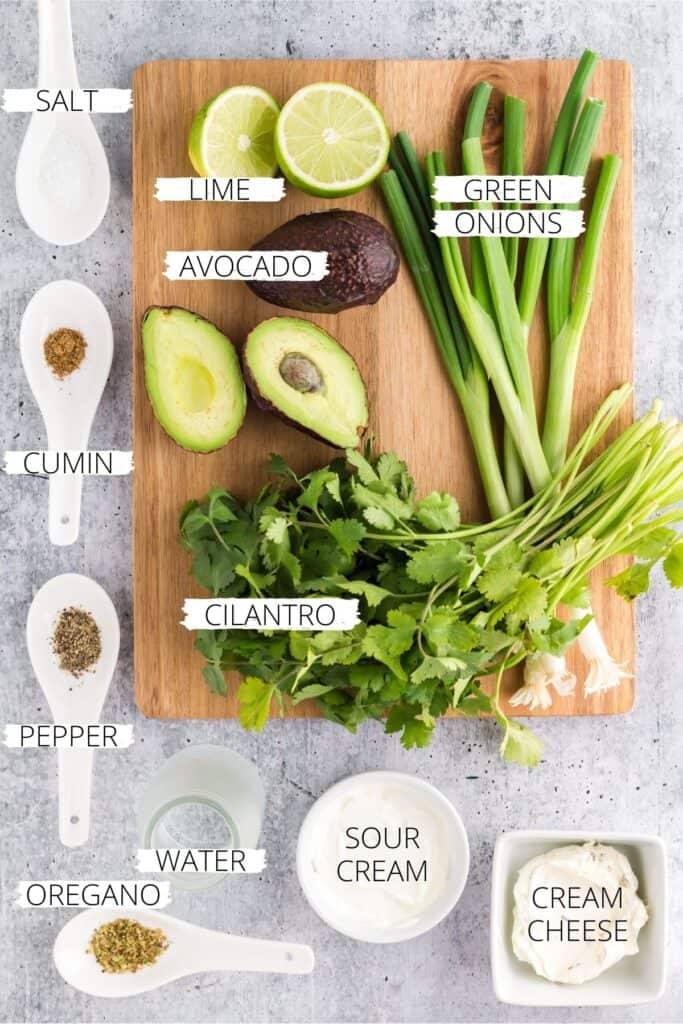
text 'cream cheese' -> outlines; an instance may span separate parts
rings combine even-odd
[[[514,889],[513,949],[518,959],[531,965],[536,973],[551,981],[569,984],[580,984],[595,978],[623,958],[638,953],[638,934],[648,917],[646,907],[638,895],[638,881],[627,858],[613,847],[590,842],[559,847],[532,859],[520,870]]]

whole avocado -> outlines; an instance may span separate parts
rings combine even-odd
[[[380,222],[370,216],[354,211],[334,209],[304,214],[285,223],[253,246],[251,250],[307,250],[328,252],[328,275],[319,281],[251,281],[248,286],[260,298],[275,305],[304,312],[335,313],[357,306],[375,304],[397,277],[400,262],[397,248],[391,235]]]

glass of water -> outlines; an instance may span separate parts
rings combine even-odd
[[[139,810],[139,828],[142,847],[156,849],[211,849],[256,848],[261,830],[265,800],[265,793],[255,765],[237,753],[216,745],[202,745],[182,750],[168,759],[153,778],[143,795]],[[218,882],[224,874],[186,872],[163,873],[180,888],[195,890],[206,888]]]

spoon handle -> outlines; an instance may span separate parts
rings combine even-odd
[[[59,797],[59,832],[61,842],[68,847],[77,847],[87,842],[89,832],[90,800],[93,757],[94,750],[89,748],[79,749],[58,748]]]
[[[49,537],[52,544],[60,546],[70,545],[76,541],[79,533],[82,485],[83,476],[67,476],[51,475],[49,481]]]
[[[78,79],[74,55],[70,8],[70,0],[38,0],[39,38],[39,68],[38,81],[40,87],[78,88]]]
[[[190,973],[197,971],[248,971],[290,974],[309,974],[314,968],[314,954],[310,947],[300,944],[248,938],[208,931],[202,937],[198,936],[189,957],[190,963],[184,964]]]

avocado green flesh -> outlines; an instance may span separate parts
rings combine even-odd
[[[278,412],[296,425],[339,448],[357,447],[368,422],[368,409],[364,383],[353,359],[336,340],[312,323],[297,318],[275,317],[260,324],[249,335],[245,348],[244,359],[251,390],[259,403]],[[312,365],[310,380],[316,385],[309,388],[305,381],[299,380],[299,389],[284,378],[298,379],[286,370],[293,358],[297,360],[309,360]]]
[[[238,358],[230,341],[212,324],[192,312],[178,308],[151,307],[143,317],[142,333],[146,386],[156,416],[164,430],[181,446],[191,451],[208,452],[221,447],[234,437],[242,423],[246,408],[246,393]]]

